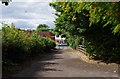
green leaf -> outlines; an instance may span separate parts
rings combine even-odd
[[[115,33],[119,32],[120,28],[120,24],[119,24],[114,28],[113,32]]]
[[[109,24],[111,24],[111,21],[109,21],[105,24],[104,25],[103,27],[105,27]]]

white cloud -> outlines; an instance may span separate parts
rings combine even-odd
[[[12,18],[10,19],[1,19],[0,21],[5,22],[7,22],[12,23],[13,21],[13,23],[18,21],[17,20]]]
[[[24,29],[22,28],[27,29],[36,29],[36,27],[40,24],[46,24],[50,27],[48,28],[54,28],[54,24],[52,20],[48,20],[44,19],[46,20],[40,19],[29,19],[31,20],[27,19],[4,19],[0,20],[1,23],[4,22],[8,24],[9,25],[12,23],[14,23],[16,27],[16,28],[20,28]]]
[[[2,29],[2,24],[0,22],[0,29]]]
[[[2,15],[1,14],[0,16],[2,16],[2,19],[4,21],[6,21],[10,23],[12,22],[17,26],[15,27],[22,28],[32,28],[30,29],[37,28],[35,27],[39,24],[46,24],[52,28],[54,27],[54,22],[52,22],[56,19],[54,19],[55,15],[52,13],[55,13],[55,10],[54,9],[50,7],[48,2],[35,2],[32,0],[28,1],[30,2],[15,2],[9,3],[11,4],[7,6],[7,7],[3,5],[2,6]]]

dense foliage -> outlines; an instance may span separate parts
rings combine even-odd
[[[19,63],[18,64],[23,62],[27,57],[40,54],[43,52],[49,51],[49,50],[54,48],[55,46],[55,42],[48,38],[41,37],[36,34],[37,33],[32,33],[22,30],[16,29],[12,23],[10,27],[6,24],[2,27],[2,51],[3,65],[10,65],[15,63]]]
[[[86,46],[86,50],[92,57],[96,57],[101,59],[110,60],[120,60],[120,52],[119,54],[120,48],[119,49],[120,45],[120,17],[119,19],[120,14],[120,10],[119,5],[120,7],[120,2],[105,2],[107,3],[99,2],[54,2],[49,4],[56,10],[56,14],[55,14],[57,17],[55,22],[56,28],[55,26],[54,32],[58,35],[66,35],[67,41],[71,47],[75,48],[80,44],[84,45]]]
[[[45,24],[39,24],[36,29],[37,32],[44,31],[48,31],[49,30],[49,26]]]

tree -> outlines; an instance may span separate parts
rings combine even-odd
[[[120,51],[119,46],[120,48],[120,41],[119,43],[120,37],[119,38],[120,32],[120,25],[119,27],[120,19],[118,16],[119,16],[120,12],[119,8],[120,2],[116,3],[110,2],[112,3],[106,2],[107,3],[85,2],[54,2],[49,4],[56,10],[56,14],[55,15],[59,18],[56,18],[55,23],[56,26],[54,30],[56,33],[62,35],[62,34],[66,34],[67,40],[70,46],[74,48],[80,44],[84,44],[86,47],[87,52],[93,57],[110,60],[120,60],[119,57],[120,55],[118,51]],[[82,43],[81,42],[81,40],[83,40]],[[103,5],[104,3],[104,7]]]
[[[48,31],[49,30],[49,26],[45,24],[39,24],[37,27],[36,31],[38,32],[43,31]]]

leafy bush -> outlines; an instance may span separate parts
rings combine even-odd
[[[120,37],[117,35],[115,35],[110,32],[111,30],[107,27],[101,28],[103,27],[99,26],[101,24],[98,24],[96,28],[96,26],[94,26],[88,29],[90,30],[86,31],[85,40],[85,44],[87,48],[86,49],[89,54],[94,57],[98,59],[106,60],[111,61],[113,61],[120,60],[120,54],[118,52],[120,51],[119,46],[120,48],[120,41],[119,43]]]
[[[3,55],[2,54],[3,58],[3,66],[5,63],[5,65],[9,63],[9,62],[16,63],[22,63],[27,57],[38,54],[45,51],[46,49],[49,50],[54,48],[55,46],[55,42],[50,39],[38,36],[36,33],[29,34],[31,33],[27,32],[26,32],[22,30],[15,29],[14,25],[12,24],[10,28],[7,24],[5,24],[2,29],[2,35],[3,33],[2,42],[2,49],[3,53],[2,51]]]
[[[81,42],[81,38],[77,36],[72,36],[68,38],[67,41],[67,42],[71,48],[76,49],[78,47]]]
[[[34,42],[34,44],[31,48],[32,52],[32,54],[38,53],[41,52],[45,52],[50,50],[54,48],[56,45],[54,41],[48,38],[38,36],[37,34],[32,34],[32,38]],[[47,49],[47,50],[46,51],[46,49]],[[33,52],[34,52],[35,53],[33,53]]]
[[[120,60],[120,39],[120,17],[119,19],[120,13],[120,7],[119,9],[120,3],[100,3],[92,2],[88,3],[84,2],[80,3],[76,2],[66,2],[68,3],[62,2],[53,2],[49,4],[56,10],[56,15],[58,16],[55,21],[56,28],[55,26],[54,32],[57,34],[61,35],[65,34],[68,39],[68,42],[71,47],[75,49],[78,44],[84,44],[86,47],[87,52],[92,56],[100,59],[107,60]],[[76,40],[76,37],[81,37],[84,39],[83,42]],[[110,5],[110,9],[109,7],[105,7]],[[103,4],[106,5],[106,6],[102,6]]]

